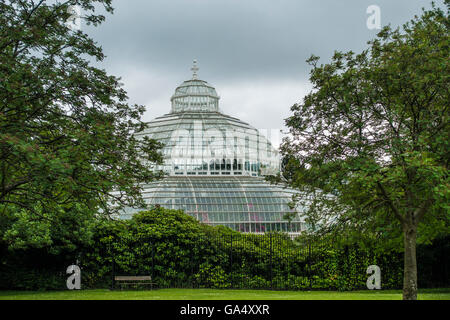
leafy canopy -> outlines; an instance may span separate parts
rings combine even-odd
[[[103,70],[95,67],[91,61],[102,61],[105,57],[100,47],[81,30],[70,30],[66,22],[71,15],[70,6],[77,5],[81,8],[83,23],[97,25],[104,21],[104,16],[96,13],[96,8],[102,7],[112,14],[111,0],[32,1],[10,0],[0,0],[0,237],[15,247],[52,245],[69,247],[76,242],[89,239],[89,226],[95,214],[109,216],[125,205],[143,206],[140,184],[157,178],[160,174],[152,170],[152,165],[161,162],[160,144],[146,138],[138,140],[133,135],[146,127],[140,119],[145,109],[141,106],[127,104],[127,97],[119,78],[109,75]]]
[[[303,101],[291,108],[293,115],[286,120],[291,135],[283,142],[282,150],[285,160],[285,177],[295,187],[301,189],[307,197],[299,197],[298,201],[310,204],[307,216],[312,229],[359,234],[363,233],[391,239],[398,237],[407,228],[419,228],[419,240],[423,241],[449,232],[449,178],[448,174],[449,156],[449,90],[450,86],[448,1],[446,1],[447,13],[435,6],[396,31],[386,26],[369,45],[368,49],[359,54],[352,52],[336,52],[329,64],[319,64],[319,58],[313,55],[308,61],[312,68],[310,79],[314,89]]]

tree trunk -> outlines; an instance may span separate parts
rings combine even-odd
[[[417,268],[416,251],[416,247],[417,227],[409,225],[404,227],[404,269],[403,292],[403,300],[417,300],[417,292],[418,288],[417,281]]]

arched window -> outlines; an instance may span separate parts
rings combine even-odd
[[[225,159],[222,159],[221,168],[220,168],[223,172],[225,169],[226,162]]]
[[[220,170],[220,161],[221,160],[217,159],[215,161],[215,170]]]

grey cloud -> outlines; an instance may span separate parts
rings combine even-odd
[[[240,110],[240,105],[229,106],[229,103],[239,103],[239,94],[247,110],[241,113],[249,116],[241,120],[267,128],[283,127],[283,119],[289,112],[293,97],[297,94],[299,102],[307,86],[294,88],[308,82],[309,67],[305,61],[311,54],[319,55],[325,63],[335,50],[359,52],[365,48],[367,41],[375,37],[377,31],[366,29],[367,7],[374,4],[381,8],[382,25],[390,24],[395,27],[404,23],[420,12],[422,7],[430,7],[431,1],[418,0],[215,0],[117,0],[112,3],[116,9],[114,15],[107,15],[105,23],[96,28],[83,27],[103,48],[108,58],[101,65],[113,74],[121,76],[132,102],[148,105],[152,110],[146,114],[145,120],[170,111],[170,97],[177,85],[190,77],[190,66],[194,58],[199,60],[200,69],[199,77],[215,85],[220,95],[222,87],[233,98],[226,101],[227,97],[222,98],[228,110]],[[286,99],[280,99],[280,105],[274,105],[274,98],[279,97],[280,86],[276,83],[286,84]],[[279,118],[267,117],[259,110],[280,109]],[[243,91],[242,83],[255,83],[256,89]],[[268,95],[267,99],[251,97],[255,92]],[[272,110],[271,115],[276,115],[276,111]]]
[[[373,3],[381,7],[383,24],[391,23],[395,26],[404,22],[420,11],[421,6],[428,5],[427,1],[413,0],[380,1],[366,0],[283,0],[279,1],[269,0],[118,0],[113,3],[117,11],[101,26],[91,32],[104,47],[112,64],[131,60],[137,63],[152,65],[164,73],[184,71],[193,58],[197,58],[206,69],[201,69],[204,77],[227,78],[279,76],[290,78],[304,77],[308,70],[304,60],[313,53],[327,59],[335,49],[360,51],[368,40],[374,37],[376,32],[366,29],[366,8]]]

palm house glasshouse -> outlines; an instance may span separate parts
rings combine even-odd
[[[214,87],[197,77],[198,68],[195,60],[192,79],[185,81],[177,87],[171,99],[171,112],[152,120],[145,131],[141,132],[138,137],[148,136],[163,143],[164,164],[154,169],[166,172],[167,177],[144,186],[143,196],[148,206],[157,205],[171,209],[180,209],[204,223],[211,225],[224,225],[237,231],[255,233],[274,231],[288,232],[293,235],[300,233],[304,228],[299,208],[291,208],[292,196],[296,191],[280,185],[269,184],[263,176],[276,173],[280,170],[280,158],[278,152],[259,131],[247,123],[238,119],[224,114],[219,108],[219,97]],[[138,210],[128,209],[122,213],[121,218],[127,219]],[[296,217],[289,222],[282,217],[291,212],[297,212]]]

